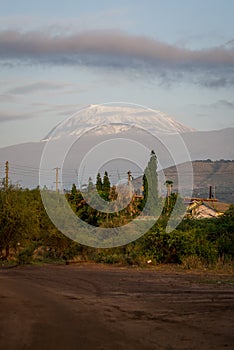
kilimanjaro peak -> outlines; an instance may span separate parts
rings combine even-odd
[[[162,133],[171,134],[193,132],[195,130],[176,121],[165,113],[157,110],[148,109],[132,105],[125,106],[119,105],[90,105],[75,113],[73,116],[61,123],[48,134],[43,140],[47,140],[52,137],[53,139],[54,131],[56,129],[56,138],[72,135],[80,135],[82,131],[86,131],[90,129],[96,129],[93,131],[100,135],[102,134],[118,134],[126,131],[133,127],[138,127],[154,134],[157,133]]]

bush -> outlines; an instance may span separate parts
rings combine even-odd
[[[25,264],[30,264],[32,261],[34,249],[34,247],[26,247],[25,249],[20,251],[17,256],[18,264],[22,265]]]
[[[189,255],[191,256],[187,256],[182,259],[182,264],[181,264],[183,268],[188,269],[200,269],[204,268],[204,263],[201,258],[196,255]]]

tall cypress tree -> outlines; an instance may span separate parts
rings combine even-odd
[[[71,194],[75,197],[77,193],[77,189],[75,184],[73,183],[71,191]]]
[[[96,183],[96,188],[99,193],[102,191],[102,185],[103,187],[102,179],[100,173],[97,174]]]
[[[107,171],[105,171],[103,179],[102,191],[103,191],[104,198],[105,200],[109,200],[110,194],[110,189],[111,187],[109,177]]]
[[[146,168],[145,171],[143,178],[144,194],[144,201],[146,205],[146,212],[150,215],[156,215],[159,204],[158,188],[158,184],[157,163],[157,158],[155,153],[152,149],[150,159]]]

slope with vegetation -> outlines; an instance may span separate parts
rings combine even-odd
[[[157,160],[153,151],[144,176],[144,197],[133,198],[126,208],[116,213],[103,213],[90,207],[85,201],[80,190],[73,185],[71,192],[65,195],[75,213],[83,220],[94,226],[113,227],[125,224],[134,218],[140,213],[147,202],[149,207],[146,208],[149,215],[157,215],[159,207],[161,212],[159,219],[147,233],[137,240],[125,246],[107,249],[98,249],[84,246],[71,240],[62,234],[51,222],[47,215],[42,202],[39,188],[31,190],[12,187],[7,188],[3,186],[0,190],[0,257],[4,264],[9,260],[21,264],[33,262],[59,261],[64,262],[71,259],[109,263],[116,263],[136,265],[146,265],[148,260],[153,264],[178,264],[188,268],[205,266],[232,265],[234,252],[234,204],[229,208],[222,217],[200,220],[184,219],[172,233],[165,230],[176,201],[179,212],[183,205],[183,200],[176,194],[171,192],[166,201],[159,197],[157,189]],[[107,201],[114,201],[117,195],[115,186],[111,186],[107,172],[103,178],[98,174],[95,186],[89,179],[88,190],[88,195],[92,196],[96,187],[100,196]]]
[[[229,160],[225,160],[213,161],[209,159],[205,160],[192,161],[193,173],[194,174],[188,173],[188,168],[185,162],[176,166],[173,166],[163,170],[166,177],[174,181],[174,189],[176,189],[178,184],[177,173],[182,173],[189,176],[193,175],[194,193],[194,197],[199,197],[208,198],[209,194],[209,186],[212,186],[213,191],[213,195],[219,200],[230,204],[234,202],[234,161]]]

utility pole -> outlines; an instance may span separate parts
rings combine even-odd
[[[130,184],[132,180],[132,177],[130,169],[127,173],[128,177],[128,184]]]
[[[213,195],[212,190],[212,186],[209,186],[209,199],[212,199]]]
[[[5,189],[8,190],[9,182],[9,163],[10,162],[6,161],[5,166]]]
[[[128,184],[130,192],[130,196],[132,197],[133,193],[133,187],[132,182],[133,178],[130,169],[127,173],[128,177]]]
[[[56,192],[59,192],[59,186],[58,188],[59,182],[59,172],[60,168],[58,167],[54,168],[54,169],[56,172],[56,177],[55,181],[56,187]]]
[[[132,201],[133,197],[133,191],[132,178],[133,180],[132,175],[130,169],[127,173],[128,177],[128,184],[129,188],[130,200],[131,200],[129,205],[130,213],[131,217],[133,214],[133,205]]]

